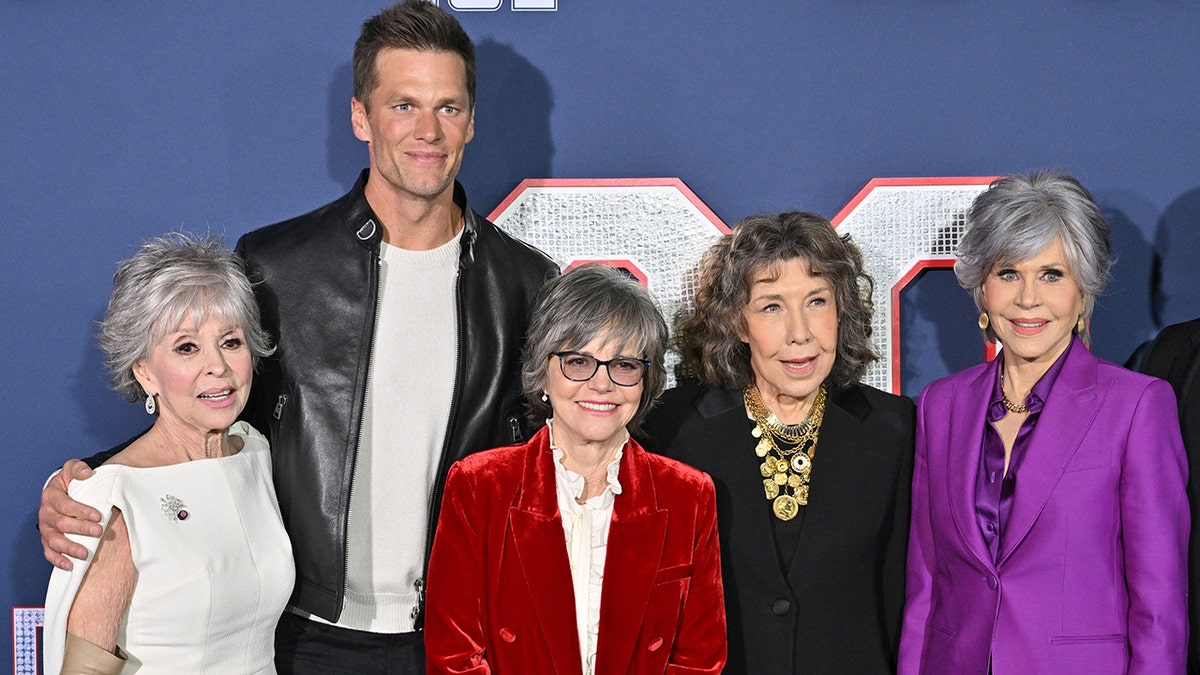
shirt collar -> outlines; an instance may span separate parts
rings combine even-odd
[[[1042,410],[1055,381],[1062,369],[1068,355],[1076,346],[1079,341],[1078,337],[1073,337],[1067,348],[1035,384],[1023,403],[1028,409],[1030,415],[1036,415]],[[1003,418],[1006,414],[1006,409],[1004,405],[1000,377],[1004,364],[1004,354],[1002,349],[1000,354],[997,358],[998,365],[988,408],[988,420],[994,422]]]
[[[549,443],[553,453],[556,482],[568,488],[569,492],[576,498],[583,493],[585,482],[583,476],[566,468],[562,462],[565,452],[554,443],[553,419],[548,419],[546,423],[549,430]],[[626,430],[624,440],[607,467],[607,484],[605,490],[599,495],[588,500],[588,504],[603,508],[611,504],[614,497],[622,493],[622,487],[618,478],[620,463],[625,448],[629,441],[630,436]]]

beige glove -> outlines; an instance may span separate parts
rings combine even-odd
[[[126,662],[125,655],[118,646],[115,654],[72,634],[68,633],[66,637],[64,660],[61,675],[116,675],[121,672]]]

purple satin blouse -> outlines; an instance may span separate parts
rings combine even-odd
[[[987,422],[984,427],[979,468],[976,485],[976,515],[981,532],[991,554],[993,562],[998,562],[1002,533],[1012,507],[1021,461],[1048,395],[1062,368],[1066,356],[1072,349],[1083,348],[1078,337],[1074,337],[1068,347],[1033,387],[1024,402],[1030,411],[1017,434],[1009,461],[1008,472],[1004,471],[1005,450],[1003,441],[993,425],[1008,413],[1003,403],[1000,375],[1003,367],[1003,351],[997,359],[999,362],[987,412]]]

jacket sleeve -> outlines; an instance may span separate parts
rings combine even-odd
[[[928,441],[925,416],[929,394],[927,390],[918,403],[911,503],[911,514],[906,571],[906,595],[898,657],[898,673],[914,675],[920,672],[928,620],[931,607],[933,570],[936,563],[932,532],[929,494]]]
[[[1130,651],[1130,673],[1149,673],[1184,672],[1187,646],[1187,551],[1190,516],[1186,494],[1187,465],[1179,428],[1174,395],[1167,382],[1155,380],[1146,388],[1135,407],[1127,437],[1120,486],[1120,520],[1123,524],[1120,542],[1124,553],[1126,584],[1129,594],[1128,630]]]
[[[483,517],[475,503],[471,477],[456,463],[449,471],[429,564],[425,628],[427,672],[482,675],[492,672],[487,656],[484,612],[485,572],[483,560],[484,533],[478,530]]]
[[[905,425],[901,431],[902,454],[897,473],[891,526],[884,555],[881,585],[882,612],[885,622],[887,639],[893,665],[897,657],[905,598],[906,557],[908,550],[910,523],[913,511],[911,507],[914,452],[913,435],[913,407],[905,398]]]
[[[672,674],[721,673],[727,658],[727,643],[726,620],[716,516],[715,488],[711,479],[705,474],[703,488],[698,496],[697,533],[691,582],[682,611],[678,636],[669,659],[666,672]]]

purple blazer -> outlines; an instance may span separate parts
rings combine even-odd
[[[990,658],[995,675],[1042,673],[1184,673],[1187,641],[1187,551],[1189,512],[1185,491],[1187,471],[1173,391],[1166,382],[1119,368],[1078,345],[1068,354],[1031,437],[1017,477],[1016,492],[996,564],[992,560],[976,519],[975,488],[988,401],[1000,359],[931,383],[919,400],[905,614],[899,656],[900,674],[987,674]]]

